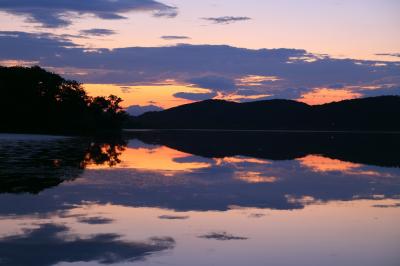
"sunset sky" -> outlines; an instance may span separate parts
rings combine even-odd
[[[279,98],[296,99],[312,104],[316,104],[352,98],[400,93],[400,1],[396,0],[212,0],[100,0],[82,1],[62,0],[58,1],[38,0],[0,0],[0,65],[38,65],[67,77],[82,82],[90,95],[102,95],[115,94],[123,98],[125,107],[134,106],[135,112],[159,107],[166,108],[194,101],[213,98],[241,101]]]

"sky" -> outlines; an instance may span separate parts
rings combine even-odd
[[[279,98],[295,99],[311,104],[318,104],[345,99],[400,93],[400,1],[394,0],[226,0],[99,0],[83,1],[61,0],[57,1],[39,0],[0,0],[0,65],[38,65],[67,77],[82,82],[90,95],[107,95],[113,93],[123,98],[125,107],[132,106],[132,110],[165,108],[210,98],[244,101]]]

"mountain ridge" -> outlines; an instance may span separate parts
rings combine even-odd
[[[130,128],[165,129],[220,129],[243,130],[365,130],[388,131],[400,131],[400,96],[380,96],[347,100],[319,105],[309,105],[305,103],[292,100],[278,99],[240,103],[223,100],[207,100],[179,106],[162,111],[146,113],[131,119],[128,126]]]

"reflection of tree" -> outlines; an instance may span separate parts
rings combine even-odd
[[[78,177],[88,165],[95,164],[106,164],[110,166],[114,166],[120,162],[119,157],[125,148],[126,144],[122,139],[105,140],[97,140],[79,139],[75,138],[53,141],[22,141],[0,142],[0,193],[38,193],[43,190],[58,185],[66,180],[72,180]]]
[[[111,167],[116,165],[120,163],[121,161],[119,157],[125,149],[124,145],[117,143],[91,143],[88,149],[83,162],[83,166],[94,164],[98,165],[107,163]]]

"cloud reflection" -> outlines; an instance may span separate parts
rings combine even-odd
[[[101,264],[111,264],[119,262],[133,261],[143,259],[150,254],[164,250],[171,249],[176,245],[174,239],[167,237],[164,238],[156,237],[143,242],[130,242],[121,240],[122,235],[114,234],[99,234],[83,238],[79,236],[71,235],[68,228],[64,225],[52,224],[41,224],[38,229],[25,230],[23,234],[8,236],[0,239],[0,265],[25,265],[40,266],[53,265],[62,262],[86,262],[95,261]]]

